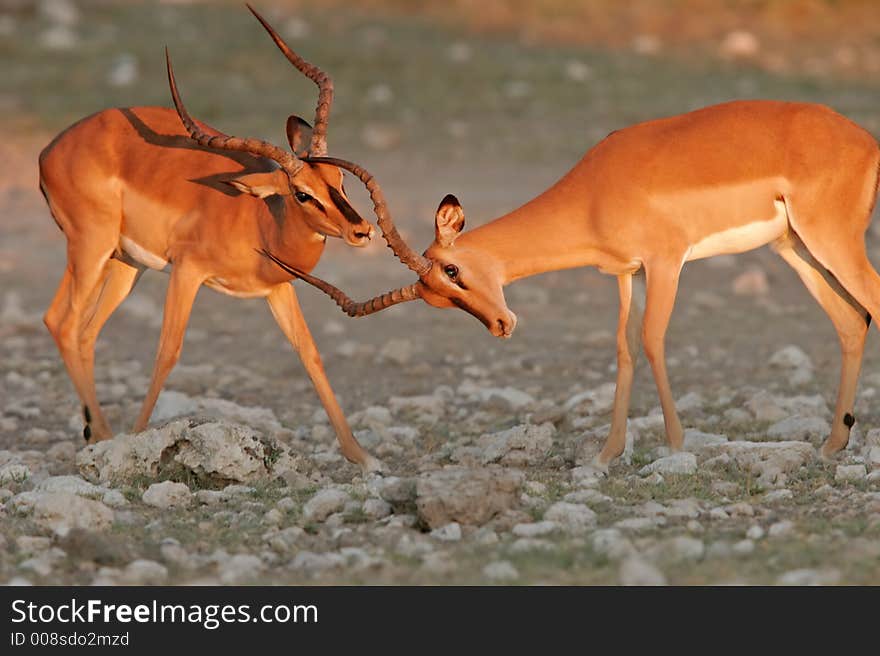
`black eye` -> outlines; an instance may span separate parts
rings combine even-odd
[[[294,195],[297,200],[301,203],[305,203],[312,199],[312,196],[304,192],[300,191],[296,191]]]
[[[459,273],[459,270],[457,266],[453,264],[449,264],[444,267],[444,271],[447,276],[451,279],[456,279]]]

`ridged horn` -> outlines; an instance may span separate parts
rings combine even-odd
[[[397,304],[418,299],[421,295],[421,283],[417,282],[385,293],[363,302],[355,302],[339,289],[323,280],[288,265],[268,251],[264,249],[259,251],[278,265],[282,269],[322,291],[326,294],[350,317],[360,317],[369,315],[380,311]]]
[[[351,162],[337,158],[327,157],[310,157],[303,160],[312,163],[320,163],[329,164],[347,170],[359,178],[368,190],[382,235],[388,246],[398,258],[402,262],[417,274],[421,278],[429,272],[432,266],[432,261],[410,248],[399,234],[393,222],[383,193],[378,183],[372,175],[362,167]]]
[[[247,4],[248,8],[261,24],[290,63],[317,85],[319,93],[309,151],[312,156],[325,156],[327,152],[327,132],[334,91],[332,80],[329,75],[316,66],[308,62],[292,50],[281,37],[251,5]]]
[[[269,158],[275,161],[291,176],[296,175],[303,166],[302,160],[283,149],[265,141],[253,138],[241,138],[223,134],[213,135],[204,132],[195,122],[186,110],[177,88],[168,48],[165,48],[168,78],[173,101],[179,117],[191,138],[201,145],[206,147],[250,153],[250,154]]]

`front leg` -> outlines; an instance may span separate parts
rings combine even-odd
[[[681,451],[683,444],[683,432],[668,379],[665,360],[665,334],[675,301],[682,259],[669,259],[646,263],[646,276],[647,280],[645,312],[642,331],[644,351],[652,369],[663,413],[668,443],[672,451]]]
[[[607,471],[609,463],[624,452],[626,438],[626,427],[635,363],[638,357],[640,328],[643,306],[643,293],[642,276],[638,274],[637,281],[638,290],[634,299],[633,290],[633,274],[618,275],[620,305],[617,332],[617,374],[616,387],[610,432],[602,450],[595,460],[594,465],[603,471]]]
[[[363,449],[354,436],[332,390],[324,370],[323,364],[311,334],[304,320],[293,286],[287,282],[273,288],[267,299],[272,313],[281,329],[299,355],[336,433],[342,453],[348,460],[359,465],[366,471],[382,471],[383,464]]]

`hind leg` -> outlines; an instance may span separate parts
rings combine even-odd
[[[105,268],[104,278],[94,291],[92,307],[82,325],[79,340],[79,350],[86,381],[94,387],[94,351],[97,338],[103,326],[118,306],[127,296],[133,288],[143,271],[116,259],[110,259]],[[85,417],[86,424],[90,425],[93,440],[109,439],[113,434],[99,406],[95,406]]]
[[[100,413],[93,380],[83,362],[80,347],[80,339],[85,315],[91,311],[96,291],[106,275],[106,265],[114,249],[114,243],[102,243],[97,240],[90,242],[81,239],[77,249],[68,243],[68,264],[58,290],[44,318],[45,323],[56,343],[67,370],[82,403],[84,415],[93,419],[100,418],[103,423],[96,424],[96,428],[109,435],[109,428]],[[87,422],[83,434],[86,441],[92,442],[92,428]]]
[[[854,419],[852,412],[854,404],[865,339],[871,318],[864,309],[811,254],[797,236],[791,233],[783,240],[774,245],[774,250],[794,268],[809,291],[831,319],[839,338],[842,358],[840,382],[831,433],[821,449],[822,456],[829,456],[846,446]]]

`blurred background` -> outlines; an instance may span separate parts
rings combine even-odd
[[[543,0],[349,0],[255,0],[255,5],[299,52],[334,76],[336,91],[329,136],[330,153],[359,161],[379,176],[399,224],[416,248],[430,243],[435,205],[447,192],[459,195],[472,227],[503,213],[543,191],[607,133],[633,123],[735,98],[806,100],[827,103],[875,133],[880,132],[880,12],[874,2],[859,0],[637,0],[632,2]],[[170,105],[162,49],[170,47],[183,94],[192,114],[229,133],[262,137],[284,144],[284,121],[290,112],[313,118],[316,88],[291,68],[241,2],[169,0],[154,2],[95,0],[0,0],[0,284],[36,317],[47,305],[64,265],[64,241],[47,212],[37,189],[36,156],[55,134],[77,119],[109,106]],[[432,336],[415,342],[416,357],[457,379],[455,358],[492,357],[499,352],[529,354],[573,371],[570,379],[534,379],[547,386],[576,384],[586,367],[604,379],[614,355],[608,339],[616,318],[615,284],[595,271],[550,273],[510,287],[510,305],[522,318],[517,340],[501,345],[464,313],[435,311],[418,303],[354,323],[311,290],[302,293],[308,313],[314,313],[319,341],[325,340],[331,368],[359,367],[351,347],[335,358],[339,330],[365,348],[380,349],[391,333]],[[785,264],[763,251],[688,266],[670,340],[695,349],[717,348],[716,324],[728,350],[773,350],[775,328],[814,344],[830,365],[825,392],[833,390],[837,352],[832,331]],[[367,296],[410,279],[378,240],[365,251],[354,251],[333,240],[317,271],[357,296]],[[147,317],[155,330],[167,278],[157,274],[146,277],[107,330],[99,348],[132,349],[149,363],[154,343],[144,324],[126,325],[126,317]],[[287,349],[259,301],[233,301],[207,292],[200,296],[192,325],[228,330],[230,346],[240,344],[241,330],[260,329],[272,349]],[[365,216],[369,206],[361,189],[348,187]],[[229,357],[247,362],[249,349],[232,349]],[[762,376],[756,360],[744,368],[748,376]],[[573,348],[547,348],[552,335]],[[701,378],[678,370],[685,387]],[[479,350],[475,355],[461,345],[462,335]],[[748,340],[755,333],[766,336],[766,345]],[[372,392],[356,388],[348,394],[368,397]],[[723,308],[740,309],[733,322]],[[54,358],[51,341],[46,340],[46,358]],[[654,403],[650,382],[646,403]]]

